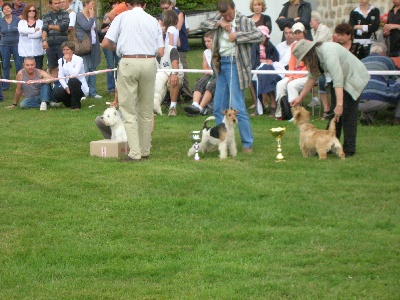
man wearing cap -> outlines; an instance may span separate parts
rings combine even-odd
[[[218,13],[212,18],[201,23],[202,30],[210,30],[214,31],[212,68],[217,77],[216,89],[214,97],[214,113],[217,125],[222,123],[223,116],[222,111],[231,107],[238,110],[237,120],[242,142],[242,152],[247,153],[252,153],[254,139],[249,118],[245,104],[244,91],[251,83],[251,45],[254,43],[260,43],[263,39],[263,35],[257,28],[252,20],[243,15],[235,9],[235,3],[231,0],[219,0],[217,4]]]
[[[309,71],[308,78],[304,88],[298,97],[291,102],[291,106],[299,105],[311,90],[322,71],[330,74],[332,78],[332,97],[331,101],[337,123],[336,128],[336,134],[339,139],[342,128],[344,137],[343,149],[347,158],[355,154],[356,150],[357,120],[358,100],[370,77],[366,68],[363,63],[348,50],[336,43],[332,42],[318,43],[305,40],[300,40],[292,51],[298,62],[303,61]]]
[[[120,109],[123,115],[123,120],[128,139],[130,150],[128,157],[122,160],[126,162],[139,162],[143,159],[148,159],[150,155],[153,108],[153,100],[155,88],[155,82],[157,69],[155,55],[164,56],[164,45],[162,35],[162,31],[156,19],[144,11],[146,5],[144,0],[132,0],[128,3],[134,8],[118,15],[113,21],[101,45],[110,50],[117,51],[117,55],[121,58],[119,65],[117,82],[118,98]]]

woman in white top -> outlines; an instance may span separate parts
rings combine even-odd
[[[84,66],[82,58],[74,54],[75,47],[72,41],[65,41],[61,46],[63,53],[63,58],[58,59],[58,75],[61,86],[54,90],[54,96],[55,102],[61,102],[67,107],[69,107],[74,110],[78,110],[82,107],[80,101],[82,97],[87,96],[89,92],[89,88],[87,84],[86,80],[84,76],[80,76],[76,78],[69,78],[65,79],[62,77],[80,74],[84,73]]]
[[[38,19],[39,14],[35,6],[28,4],[24,9],[21,20],[18,24],[19,40],[18,48],[18,52],[22,60],[26,57],[34,57],[35,59],[37,69],[43,69],[43,59],[45,51],[42,47],[42,29],[43,24],[42,20]]]

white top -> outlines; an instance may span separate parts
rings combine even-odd
[[[236,43],[234,42],[230,42],[229,38],[229,34],[224,30],[222,30],[221,35],[219,40],[220,42],[219,52],[221,56],[228,56],[235,55],[235,49]],[[235,16],[231,22],[229,23],[233,26],[232,27],[231,33],[236,32],[236,24],[235,20],[236,16],[236,10],[235,12]]]
[[[283,41],[276,46],[276,50],[278,51],[279,55],[279,61],[282,65],[286,67],[289,63],[291,55],[291,45],[293,44],[288,45],[286,41]]]
[[[75,27],[76,22],[76,18],[77,14],[73,11],[72,10],[69,14],[69,20],[70,18],[69,27]]]
[[[332,42],[332,34],[327,26],[323,24],[319,24],[319,25],[316,32],[315,33],[314,29],[311,29],[311,33],[313,38],[313,41],[320,42]]]
[[[212,51],[209,49],[205,49],[203,53],[205,58],[206,58],[207,63],[209,68],[211,68],[211,63]]]
[[[170,33],[172,34],[173,38],[173,42],[172,46],[178,47],[179,31],[175,26],[169,26],[167,30],[165,40],[165,46],[170,45],[169,34]]]
[[[40,28],[40,30],[36,32],[34,28],[29,28],[26,20],[20,20],[18,24],[19,37],[18,52],[21,57],[36,56],[40,56],[45,54],[45,50],[42,47],[42,31],[41,29],[43,25],[43,21],[39,19],[36,20],[36,24],[35,28]]]
[[[71,62],[66,63],[64,58],[60,58],[58,61],[58,76],[59,78],[67,76],[75,75],[85,73],[84,68],[83,59],[77,55],[73,54]],[[81,87],[82,91],[85,95],[86,97],[89,93],[89,88],[86,81],[85,76],[79,76],[78,79],[82,84]],[[66,79],[59,79],[60,84],[65,90],[68,86],[67,84],[69,80],[68,78]]]
[[[162,34],[162,30],[158,22],[155,18],[148,14],[141,7],[136,7],[131,10],[129,10],[118,15],[113,21],[105,37],[113,42],[117,44],[117,55],[121,57],[124,55],[133,55],[137,54],[148,55],[156,55],[158,48],[163,48],[164,44]]]

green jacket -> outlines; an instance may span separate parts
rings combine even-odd
[[[368,71],[361,61],[349,51],[339,44],[332,42],[326,42],[316,48],[317,54],[320,61],[321,68],[326,72],[328,72],[332,79],[333,87],[341,87],[349,93],[355,101],[358,99],[370,78]],[[310,74],[309,77],[313,77]]]

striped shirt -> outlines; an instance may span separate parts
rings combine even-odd
[[[263,39],[263,34],[257,28],[251,18],[248,18],[236,10],[235,21],[236,37],[235,50],[235,54],[237,67],[237,71],[239,76],[240,88],[243,89],[247,88],[251,82],[251,45],[254,43],[260,43]],[[212,67],[215,74],[219,74],[220,69],[219,66],[219,61],[215,58],[218,57],[220,42],[219,38],[222,34],[223,28],[219,26],[220,27],[215,28],[216,24],[222,17],[218,12],[215,17],[207,20],[201,23],[201,28],[204,30],[214,30],[213,49],[213,60]]]
[[[49,46],[61,45],[63,42],[68,40],[68,28],[70,21],[68,11],[60,10],[57,12],[50,11],[43,16],[43,24],[42,31],[47,31],[47,41]],[[59,25],[60,31],[53,30],[49,30],[48,27],[50,25]]]

